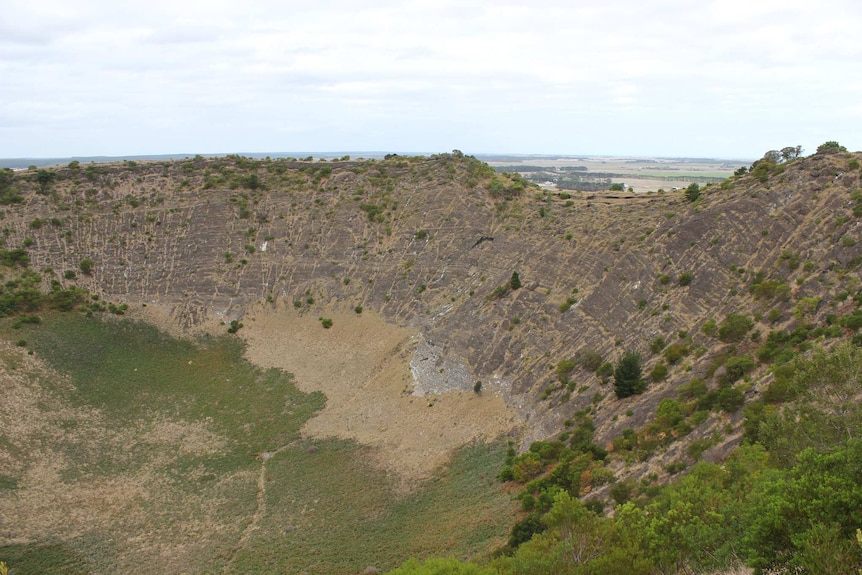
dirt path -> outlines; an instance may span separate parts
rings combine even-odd
[[[414,383],[409,364],[418,341],[416,331],[389,324],[373,313],[325,313],[333,322],[332,328],[324,329],[316,314],[301,316],[292,309],[259,308],[250,312],[243,320],[245,326],[240,334],[248,341],[247,358],[260,367],[278,367],[294,374],[299,388],[304,392],[321,391],[327,396],[326,408],[303,427],[303,434],[311,438],[334,437],[353,440],[374,447],[380,464],[397,475],[406,483],[429,476],[434,469],[446,463],[453,450],[474,440],[489,440],[509,431],[518,424],[517,416],[506,407],[502,397],[488,391],[480,393],[454,391],[438,395],[429,394],[422,396],[414,394]]]

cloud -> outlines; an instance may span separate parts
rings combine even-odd
[[[862,53],[856,34],[862,23],[862,7],[852,0],[826,0],[818,4],[791,0],[689,2],[665,0],[647,3],[624,0],[501,2],[436,0],[375,1],[331,0],[312,3],[199,1],[179,2],[25,2],[11,0],[0,21],[0,156],[147,153],[173,152],[180,144],[186,152],[373,149],[496,151],[758,156],[766,149],[801,143],[812,149],[820,142],[774,141],[793,133],[792,124],[805,126],[805,135],[826,131],[846,145],[859,134],[858,92],[851,75]],[[836,110],[845,110],[845,125],[836,121]],[[716,133],[712,139],[700,136],[706,129]]]

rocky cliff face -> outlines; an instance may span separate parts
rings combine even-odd
[[[607,442],[623,429],[647,423],[661,398],[675,395],[681,385],[698,376],[714,386],[715,362],[731,345],[703,331],[733,312],[752,317],[759,334],[800,323],[823,324],[828,316],[850,313],[845,301],[860,289],[860,155],[818,154],[705,188],[698,202],[688,202],[682,192],[613,197],[599,193],[560,195],[529,186],[517,177],[499,176],[478,161],[457,153],[425,158],[393,157],[383,161],[306,162],[232,157],[159,163],[76,166],[15,174],[7,191],[3,222],[6,247],[28,246],[32,267],[65,284],[78,284],[111,301],[166,306],[183,326],[241,320],[253,304],[287,313],[317,316],[363,308],[393,324],[413,327],[419,335],[411,361],[417,390],[427,394],[449,390],[498,390],[522,417],[522,442],[555,435],[575,411],[590,410],[599,440]],[[643,352],[647,374],[656,363],[667,363],[668,374],[637,397],[618,401],[610,384],[578,363],[561,381],[556,366],[587,351],[612,363],[628,348]],[[673,364],[648,348],[658,338],[685,347],[686,354]],[[739,413],[706,423],[727,430],[725,442],[738,441]],[[753,398],[768,374],[755,370],[747,394]],[[749,333],[734,349],[745,353],[756,346]],[[80,262],[92,260],[92,273],[82,273]],[[522,287],[512,290],[512,272],[517,272]]]

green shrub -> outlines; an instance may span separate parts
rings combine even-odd
[[[732,413],[738,410],[744,403],[744,395],[742,391],[734,387],[726,387],[719,390],[717,401],[717,405],[725,412]]]
[[[650,351],[654,354],[658,354],[665,348],[666,344],[665,338],[661,336],[657,336],[650,342],[649,347]]]
[[[689,400],[700,398],[707,394],[708,389],[706,384],[701,378],[694,378],[687,383],[680,387],[680,392],[679,394],[680,398]]]
[[[650,373],[650,377],[653,382],[657,382],[661,381],[667,377],[668,371],[668,367],[663,363],[657,363],[653,368]]]
[[[754,323],[748,316],[731,312],[718,327],[718,336],[720,340],[726,343],[741,341],[745,336],[753,327]]]
[[[603,362],[596,370],[596,376],[605,383],[613,375],[614,371],[614,365],[610,362]]]
[[[687,345],[679,344],[673,344],[664,349],[663,354],[667,362],[672,365],[676,364],[689,353],[689,348]]]
[[[701,195],[701,191],[700,186],[696,183],[692,183],[686,188],[685,195],[686,199],[691,202],[695,202]]]
[[[564,359],[559,362],[556,367],[556,371],[557,377],[560,382],[564,384],[568,383],[570,374],[574,369],[576,365],[574,361],[569,359]]]
[[[512,472],[514,481],[521,483],[525,483],[533,479],[539,475],[544,471],[545,467],[541,457],[537,452],[529,451],[516,457],[512,465]]]
[[[710,318],[703,324],[701,329],[706,336],[715,337],[717,333],[717,324],[715,319]]]
[[[93,261],[89,258],[84,258],[79,262],[79,267],[81,272],[87,275],[91,275],[93,271]]]
[[[595,372],[602,365],[603,361],[602,355],[594,350],[586,349],[578,352],[575,360],[580,367],[588,371]]]
[[[721,383],[729,385],[737,381],[746,373],[752,370],[755,366],[755,362],[750,356],[736,356],[728,359],[724,364],[725,372],[721,378]]]

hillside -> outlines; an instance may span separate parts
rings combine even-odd
[[[640,437],[637,457],[611,456],[605,464],[617,480],[667,481],[675,463],[722,459],[743,438],[743,404],[757,401],[773,380],[773,358],[759,355],[770,331],[802,334],[807,342],[854,338],[858,325],[848,320],[860,302],[862,154],[822,153],[789,161],[763,160],[746,174],[701,189],[695,202],[684,191],[650,194],[551,192],[531,186],[519,175],[501,175],[458,151],[428,158],[391,156],[379,161],[252,160],[240,157],[59,167],[4,174],[0,194],[6,250],[23,247],[44,284],[83,288],[127,315],[148,321],[176,335],[225,334],[229,328],[247,344],[244,357],[261,368],[276,367],[294,374],[300,391],[324,393],[327,405],[300,427],[305,440],[336,437],[370,447],[367,456],[389,472],[405,494],[438,471],[460,447],[508,435],[519,452],[535,441],[560,438],[571,445],[589,427],[591,443],[606,451],[619,452],[627,430]],[[688,414],[685,434],[652,428],[660,403],[687,391],[698,396],[715,391],[715,404]],[[643,393],[618,400],[612,381],[613,366],[627,350],[640,351],[648,385]],[[582,484],[583,492],[609,506],[612,481]],[[692,380],[703,382],[704,392],[693,392]]]

